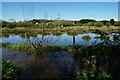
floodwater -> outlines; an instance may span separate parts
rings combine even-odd
[[[33,37],[30,35],[31,36],[26,36],[26,38],[24,34],[14,35],[16,34],[10,34],[6,37],[2,36],[4,37],[0,38],[0,43],[4,43],[15,44],[19,44],[26,43],[28,41],[29,44],[29,41],[34,42],[43,41],[41,40],[45,41],[41,44],[43,45],[47,45],[62,46],[67,46],[72,45],[74,44],[87,46],[93,44],[98,44],[102,42],[106,39],[109,40],[113,40],[113,36],[115,35],[114,33],[107,35],[108,36],[104,39],[101,38],[100,35],[93,33],[89,33],[79,34],[75,36],[74,36],[69,35],[65,33],[63,34],[58,36],[52,35],[54,34],[46,35],[39,35],[39,34]],[[119,35],[118,33],[117,35]],[[120,36],[119,37],[120,39]]]
[[[20,75],[20,80],[44,80],[42,79],[49,80],[47,79],[54,80],[64,80],[62,79],[69,80],[73,80],[75,79],[75,75],[79,70],[79,69],[83,67],[83,66],[82,62],[76,60],[73,55],[65,51],[54,51],[46,53],[34,55],[33,53],[20,52],[12,50],[10,50],[6,48],[0,48],[0,52],[2,49],[2,60],[4,61],[9,60],[13,60],[11,61],[15,62],[15,65],[24,67],[25,71]],[[18,44],[27,43],[31,43],[28,41],[35,42],[43,40],[42,41],[41,45],[50,45],[63,46],[67,46],[75,44],[88,46],[88,45],[101,43],[102,42],[105,40],[109,40],[113,41],[115,40],[114,37],[115,33],[110,34],[105,38],[104,39],[100,37],[100,35],[93,33],[89,33],[79,34],[75,36],[73,36],[69,35],[65,33],[63,34],[58,36],[52,35],[54,34],[46,35],[37,35],[33,37],[34,36],[24,37],[20,35],[22,34],[17,35],[13,34],[9,34],[7,37],[3,36],[0,39],[0,43]],[[118,36],[118,39],[120,39],[120,36]],[[120,41],[116,40],[116,42],[120,42]],[[118,33],[117,35],[119,35]]]
[[[65,79],[69,79],[73,80],[74,78],[74,74],[76,74],[79,69],[79,67],[81,64],[74,59],[72,55],[73,54],[70,54],[64,51],[60,51],[54,52],[44,53],[41,55],[34,55],[30,53],[29,53],[14,51],[6,49],[3,48],[2,51],[2,57],[3,61],[10,60],[11,60],[18,66],[23,66],[25,69],[24,73],[20,75],[20,77],[22,80],[26,80],[30,79],[35,80],[47,79],[58,80]]]

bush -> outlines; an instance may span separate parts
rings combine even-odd
[[[92,69],[87,71],[85,70],[84,70],[77,74],[77,80],[107,80],[111,79],[111,75],[106,72],[107,71],[101,70],[96,70]]]
[[[15,80],[20,74],[21,73],[23,72],[23,68],[21,67],[16,67],[14,63],[11,61],[3,61],[2,64],[2,79],[8,79]]]
[[[84,23],[95,22],[95,20],[91,19],[82,19],[81,21],[80,19],[80,23]]]

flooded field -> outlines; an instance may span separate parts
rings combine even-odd
[[[78,49],[74,46],[73,47],[73,51],[71,47],[69,49],[69,46],[75,45],[90,46],[93,45],[102,43],[106,41],[108,42],[110,41],[115,43],[113,44],[119,44],[120,42],[120,35],[117,33],[108,34],[104,36],[104,37],[98,34],[92,33],[87,33],[75,35],[76,36],[69,35],[65,33],[58,36],[51,33],[52,34],[46,35],[41,35],[39,34],[33,37],[33,35],[26,36],[26,34],[20,34],[16,35],[14,34],[10,34],[7,36],[5,36],[3,35],[0,40],[1,43],[6,43],[10,45],[23,44],[32,44],[29,42],[33,42],[37,43],[40,40],[45,41],[40,45],[47,46],[53,46],[64,47],[68,46],[68,51],[62,50],[55,50],[57,49],[56,47],[54,51],[47,52],[43,51],[42,54],[35,54],[32,52],[28,52],[24,51],[20,52],[16,50],[12,50],[8,48],[0,48],[2,51],[2,60],[5,61],[10,60],[14,62],[16,66],[22,66],[25,70],[19,77],[20,80],[33,79],[37,80],[46,79],[59,80],[63,79],[72,80],[76,80],[76,77],[79,72],[85,69],[86,70],[90,68],[90,65],[88,61],[90,56],[91,56],[91,52],[89,50],[89,47],[84,51],[84,50],[79,53],[79,47]],[[101,69],[104,70],[104,69],[106,70],[114,76],[120,74],[115,70],[118,70],[120,65],[119,64],[120,61],[119,58],[115,58],[118,56],[116,56],[110,59],[105,58],[109,56],[104,55],[98,58],[98,61],[101,61],[101,57],[102,57],[104,62],[105,61],[107,60],[107,64],[102,62],[102,64],[104,64]],[[96,50],[95,52],[94,48],[91,48],[90,50],[94,50],[93,51],[92,57],[96,56],[96,57],[98,56]],[[112,56],[112,52],[108,52],[107,54],[111,56]],[[96,68],[95,65],[94,66],[92,62],[92,65],[91,65],[93,69]],[[89,52],[88,56],[85,56],[83,53],[87,54],[85,53]],[[91,58],[90,62],[94,61],[94,58]],[[69,52],[69,50],[72,50],[72,52]],[[99,63],[99,66],[101,66],[101,63]],[[119,79],[119,77],[117,78],[116,76],[116,79]],[[111,64],[116,64],[116,66],[114,65]],[[98,47],[98,51],[100,51],[99,49]],[[109,68],[109,69],[107,68],[108,66]],[[106,68],[104,67],[107,66]],[[75,52],[74,50],[75,48]],[[114,51],[113,49],[112,51]],[[114,70],[113,68],[114,66]],[[104,47],[103,48],[104,50]],[[94,54],[95,53],[97,54]]]
[[[94,44],[98,44],[104,41],[105,40],[109,40],[113,41],[117,39],[114,39],[114,36],[117,36],[119,40],[120,36],[118,33],[113,33],[105,35],[104,37],[99,34],[91,33],[78,34],[74,36],[70,35],[69,35],[66,33],[64,33],[60,35],[55,35],[51,33],[51,34],[42,35],[40,34],[34,35],[36,34],[29,35],[31,34],[27,35],[25,33],[23,34],[14,35],[16,34],[10,34],[6,36],[3,35],[2,39],[1,37],[0,39],[0,43],[16,44],[22,44],[27,42],[28,40],[28,44],[29,43],[28,39],[29,40],[32,42],[38,41],[38,39],[41,40],[45,40],[47,41],[42,44],[42,45],[61,46],[67,46],[75,44],[78,45],[82,45],[86,46]]]

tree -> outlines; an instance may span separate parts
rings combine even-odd
[[[110,22],[111,25],[114,25],[115,23],[114,19],[111,19]]]
[[[110,22],[106,20],[102,20],[104,21],[100,21],[104,24],[102,25],[108,25],[106,24]]]
[[[95,22],[95,20],[91,19],[82,19],[81,21],[80,19],[80,23],[84,23]]]

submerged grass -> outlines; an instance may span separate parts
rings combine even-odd
[[[7,45],[7,48],[14,50],[21,51],[29,51],[34,50],[34,47],[32,45],[28,44],[17,44],[13,45]]]
[[[91,40],[91,37],[89,35],[86,35],[81,38],[85,41],[87,41]]]
[[[12,45],[4,43],[0,43],[0,47],[3,48],[7,48],[12,50],[21,51],[29,52],[30,51],[35,51],[36,50],[34,46],[30,44],[16,44]],[[54,51],[58,51],[64,49],[62,47],[54,46],[41,46],[35,45],[37,49],[38,48],[41,52],[45,52],[43,51],[47,52]]]

